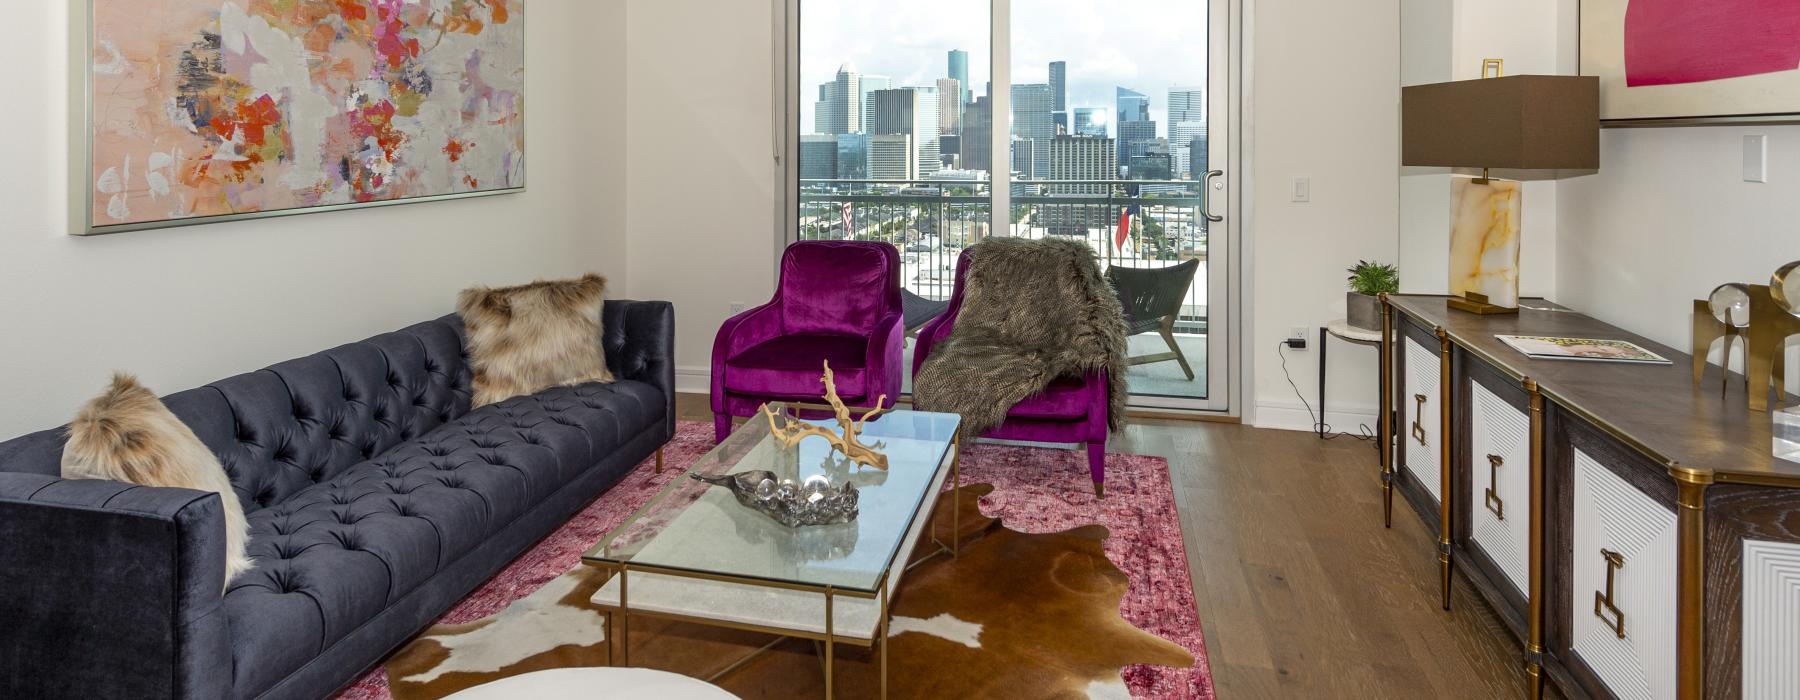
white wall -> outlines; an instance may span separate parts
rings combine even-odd
[[[1734,126],[1602,130],[1600,174],[1564,181],[1559,212],[1561,271],[1558,301],[1685,351],[1690,345],[1692,300],[1704,298],[1722,282],[1766,283],[1775,268],[1800,256],[1800,126]],[[1742,136],[1761,133],[1768,136],[1768,184],[1742,182]]]
[[[672,300],[676,305],[678,323],[677,363],[681,390],[706,393],[712,343],[718,326],[730,315],[730,302],[760,305],[771,297],[776,279],[776,164],[773,157],[773,3],[765,1],[632,0],[625,33],[627,82],[624,110],[631,143],[626,157],[630,283],[632,296]]]
[[[9,3],[9,21],[0,25],[0,63],[11,66],[8,106],[0,118],[0,213],[0,393],[0,438],[61,424],[102,387],[114,367],[137,372],[150,387],[169,393],[451,312],[456,291],[473,283],[503,284],[596,270],[613,277],[615,290],[626,288],[623,170],[624,10],[618,3],[532,2],[527,17],[529,191],[523,194],[88,238],[68,237],[67,146],[74,120],[67,106],[69,11],[66,2]]]
[[[1252,330],[1254,424],[1307,430],[1310,422],[1284,377],[1275,349],[1294,327],[1312,328],[1312,350],[1287,354],[1295,383],[1316,409],[1317,327],[1343,315],[1344,269],[1361,259],[1395,260],[1397,255],[1399,122],[1399,0],[1356,2],[1275,0],[1254,3],[1254,69],[1252,237],[1254,244]],[[1377,383],[1374,349],[1332,341],[1328,420],[1338,430],[1355,432],[1358,422],[1374,426]],[[1311,178],[1311,203],[1290,202],[1292,178]]]

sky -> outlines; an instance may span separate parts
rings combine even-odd
[[[1200,0],[1012,0],[1013,84],[1047,82],[1049,61],[1062,60],[1068,63],[1069,107],[1114,107],[1115,87],[1124,86],[1149,95],[1159,135],[1167,136],[1167,90],[1173,86],[1205,85],[1207,3]],[[968,51],[971,88],[976,95],[983,94],[990,74],[989,3],[981,0],[801,0],[801,129],[810,133],[818,85],[833,80],[838,67],[848,61],[859,73],[891,76],[897,86],[934,86],[936,79],[947,76],[947,52],[953,48]]]

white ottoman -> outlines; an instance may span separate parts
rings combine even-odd
[[[554,700],[582,698],[655,698],[659,700],[736,700],[736,696],[708,683],[682,675],[650,669],[632,668],[593,667],[556,669],[528,673],[477,686],[453,694],[446,700]]]

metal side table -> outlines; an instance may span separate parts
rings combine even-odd
[[[1379,348],[1383,334],[1378,330],[1371,331],[1349,325],[1346,319],[1337,319],[1320,328],[1319,353],[1319,380],[1318,389],[1319,405],[1318,422],[1314,427],[1314,432],[1321,438],[1326,438],[1326,394],[1328,362],[1327,357],[1329,338],[1334,337],[1355,344]],[[1378,450],[1380,441],[1376,440],[1376,446]],[[1378,431],[1380,422],[1378,417]]]

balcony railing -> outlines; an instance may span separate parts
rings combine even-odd
[[[1190,289],[1178,326],[1182,332],[1204,333],[1206,321],[1207,257],[1208,232],[1201,183],[1192,181],[1032,180],[1011,183],[1010,235],[1034,238],[1064,236],[1086,240],[1109,266],[1162,267],[1197,258],[1203,263]],[[902,251],[904,287],[922,297],[947,299],[952,291],[956,261],[962,249],[990,235],[991,182],[980,181],[924,180],[804,180],[800,181],[799,239],[804,240],[871,240],[891,243]],[[1128,210],[1131,214],[1121,243],[1119,236],[1120,221]]]

